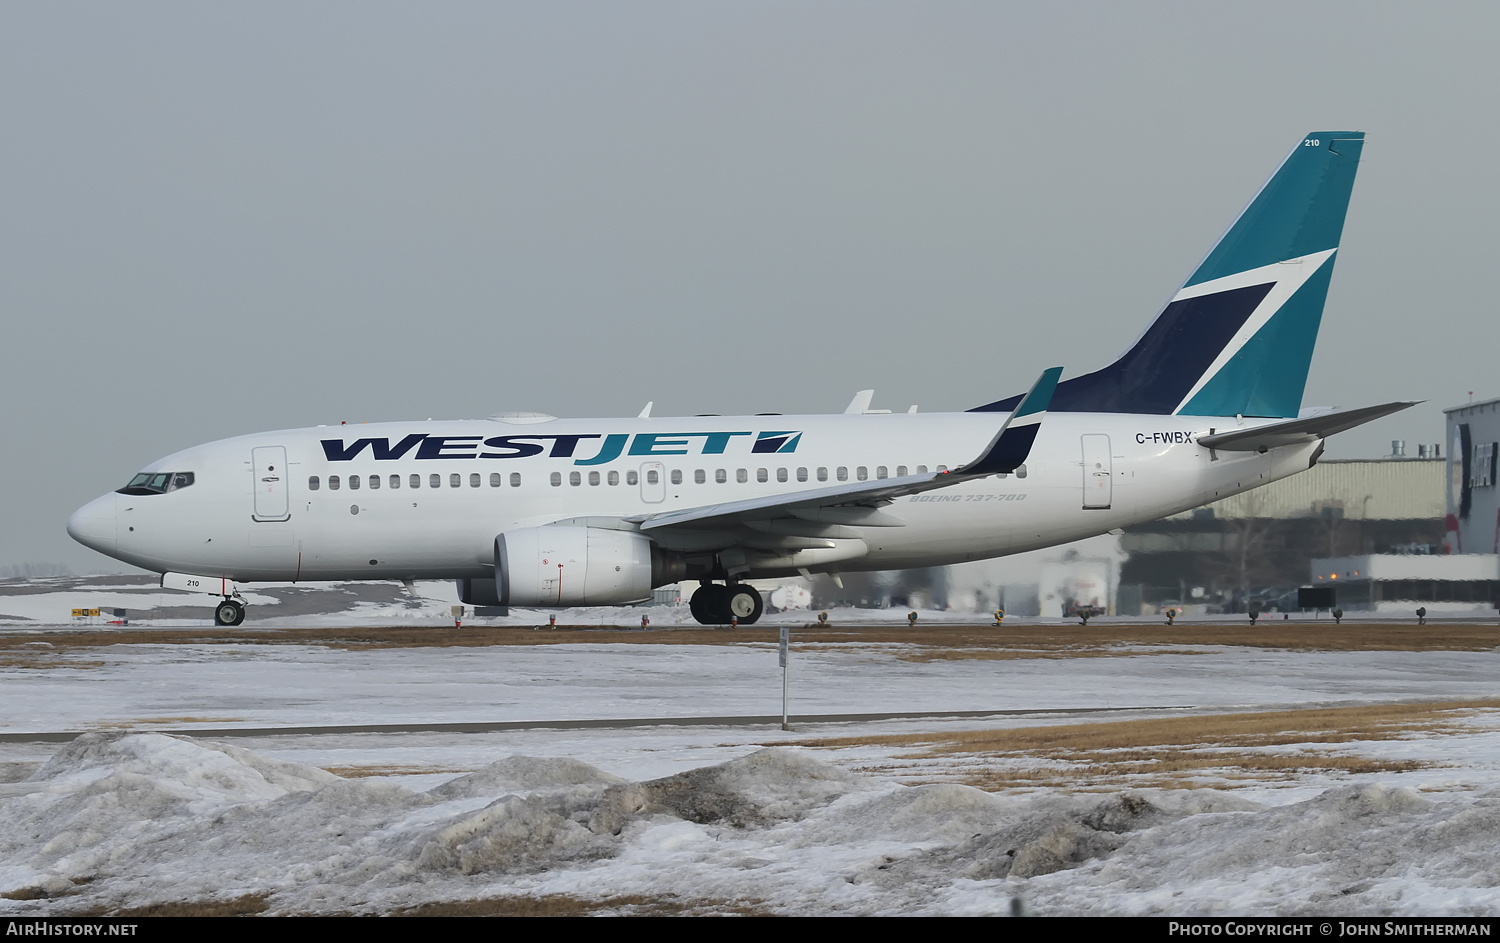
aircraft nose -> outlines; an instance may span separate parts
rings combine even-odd
[[[68,519],[66,527],[68,534],[83,545],[100,552],[112,555],[117,547],[117,495],[111,493],[101,497],[78,509]]]

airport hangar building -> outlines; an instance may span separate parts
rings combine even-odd
[[[1152,611],[1166,604],[1187,607],[1212,601],[1239,611],[1251,598],[1283,608],[1298,586],[1307,585],[1320,560],[1373,556],[1415,559],[1442,553],[1445,466],[1436,447],[1419,446],[1418,457],[1406,457],[1398,444],[1389,458],[1362,460],[1323,460],[1304,473],[1161,520],[1126,528],[1120,541],[1127,556],[1120,575],[1120,612]],[[1338,601],[1345,602],[1341,586]]]
[[[1500,447],[1500,398],[1445,409],[1446,440],[1449,444],[1446,489],[1445,543],[1450,554],[1500,554],[1500,489],[1496,486],[1497,455]]]
[[[1445,409],[1447,454],[1442,477],[1444,535],[1441,555],[1426,557],[1387,555],[1342,556],[1313,561],[1314,585],[1336,585],[1339,604],[1349,610],[1400,611],[1421,605],[1431,611],[1480,611],[1500,606],[1500,489],[1495,478],[1500,458],[1500,398]]]

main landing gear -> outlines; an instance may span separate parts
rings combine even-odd
[[[759,592],[749,584],[731,583],[725,585],[713,583],[703,583],[690,599],[690,611],[697,622],[707,625],[722,625],[736,621],[742,625],[754,624],[764,612],[764,602]]]
[[[240,602],[234,599],[226,597],[223,601],[218,604],[214,611],[215,626],[236,626],[241,624],[245,617],[245,606]]]

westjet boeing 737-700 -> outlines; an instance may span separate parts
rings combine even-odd
[[[1317,462],[1325,437],[1413,404],[1304,412],[1301,401],[1363,141],[1361,132],[1316,132],[1304,138],[1141,337],[1113,365],[1060,382],[1061,367],[1045,370],[1028,392],[954,414],[869,414],[857,400],[841,415],[568,420],[539,414],[503,414],[484,420],[319,427],[236,437],[177,452],[74,513],[66,526],[75,540],[119,560],[163,574],[162,586],[217,595],[216,622],[237,625],[245,615],[238,584],[259,580],[453,579],[464,603],[532,607],[627,604],[649,598],[654,586],[697,579],[691,610],[700,623],[755,622],[764,605],[750,578],[942,565],[1032,550],[1159,518],[1295,474]]]

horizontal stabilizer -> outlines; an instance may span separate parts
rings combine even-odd
[[[1295,419],[1251,428],[1200,436],[1197,442],[1202,446],[1216,450],[1239,451],[1260,451],[1271,448],[1300,444],[1350,429],[1417,404],[1417,402],[1395,402],[1381,405],[1334,411],[1311,417]]]

